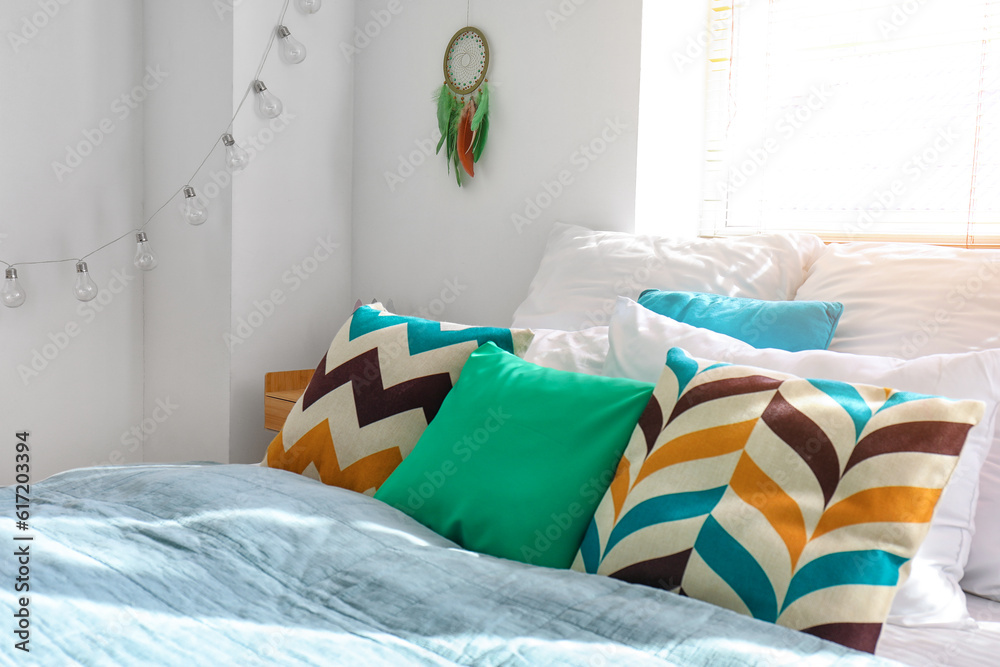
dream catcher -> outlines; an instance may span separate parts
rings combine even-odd
[[[480,30],[473,27],[465,27],[458,31],[451,40],[445,53],[443,66],[445,81],[438,95],[437,114],[441,139],[437,147],[438,154],[445,146],[449,172],[454,166],[457,183],[461,187],[463,170],[469,177],[474,177],[474,164],[478,162],[484,150],[489,131],[489,115],[490,93],[486,77],[490,58],[488,41]]]

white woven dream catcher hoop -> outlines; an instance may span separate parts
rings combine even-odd
[[[437,148],[438,153],[445,145],[449,171],[454,164],[458,186],[462,185],[462,170],[470,177],[474,177],[474,164],[482,156],[489,130],[489,91],[487,75],[490,61],[489,44],[484,34],[477,28],[467,26],[458,31],[451,39],[445,52],[443,66],[445,81],[438,95],[438,124],[442,136]]]
[[[458,31],[450,42],[444,58],[444,71],[446,82],[450,89],[459,95],[471,94],[484,81],[489,63],[489,45],[484,35],[478,28],[467,27]]]

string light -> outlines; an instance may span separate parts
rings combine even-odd
[[[77,273],[73,294],[81,301],[89,301],[97,296],[97,288],[90,276],[85,259],[135,233],[137,246],[134,261],[136,267],[147,272],[156,267],[157,261],[151,250],[144,230],[178,194],[185,194],[181,206],[184,217],[190,224],[199,225],[207,220],[207,210],[195,199],[196,193],[190,185],[185,185],[172,193],[165,202],[150,215],[140,227],[124,233],[78,259],[58,259],[11,263],[0,259],[0,265],[6,266],[4,283],[0,291],[0,299],[6,307],[15,308],[25,303],[26,295],[18,279],[17,266],[21,266],[75,262]],[[249,154],[236,143],[230,130],[251,93],[256,93],[261,114],[270,119],[279,117],[284,109],[279,99],[270,92],[259,78],[277,37],[282,39],[282,58],[292,64],[300,62],[305,58],[306,50],[302,44],[290,37],[290,31],[283,24],[291,0],[284,0],[276,23],[255,73],[226,128],[227,132],[220,137],[226,149],[226,166],[234,172],[243,170],[249,162]],[[319,11],[322,4],[321,0],[295,0],[300,12],[308,15]],[[218,138],[187,181],[192,182],[212,155],[220,142]],[[200,216],[195,209],[201,210]]]
[[[88,302],[94,299],[98,294],[98,288],[96,284],[89,275],[87,263],[82,261],[76,263],[76,279],[74,287],[74,294],[77,299],[82,302]]]
[[[227,133],[222,136],[223,143],[226,147],[226,163],[229,170],[234,173],[245,169],[249,163],[250,157],[246,150],[237,144],[232,134]]]
[[[184,199],[180,208],[183,218],[190,224],[196,226],[203,224],[208,219],[208,213],[206,208],[198,201],[195,189],[192,186],[188,185],[183,188]]]
[[[20,284],[18,278],[18,273],[16,268],[11,267],[6,269],[5,274],[5,281],[3,286],[0,290],[0,299],[7,308],[16,308],[20,306],[25,302],[26,294]]]
[[[159,262],[153,254],[148,242],[147,235],[143,232],[138,232],[136,236],[137,247],[133,262],[136,267],[145,272],[153,270]]]
[[[307,51],[304,45],[291,36],[290,30],[285,25],[280,25],[277,29],[278,36],[281,40],[281,55],[284,61],[289,64],[297,64],[302,62],[306,57]]]
[[[253,87],[258,99],[258,109],[261,115],[269,119],[273,119],[279,117],[283,110],[283,106],[280,100],[268,90],[262,80],[257,80],[253,82]]]
[[[312,14],[318,12],[322,4],[322,0],[296,0],[296,4],[300,11],[306,14]]]

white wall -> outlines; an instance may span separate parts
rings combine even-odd
[[[201,0],[144,0],[144,61],[164,79],[147,109],[144,135],[145,211],[149,216],[169,198],[169,204],[154,219],[146,231],[160,264],[145,276],[144,305],[144,331],[145,369],[143,450],[145,461],[228,460],[230,371],[229,354],[218,333],[228,326],[230,304],[232,187],[218,188],[228,180],[221,143],[191,183],[207,202],[210,220],[196,228],[183,221],[178,209],[182,196],[172,195],[185,183],[232,118],[233,13]],[[262,44],[267,32],[255,35]]]
[[[423,157],[418,144],[436,136],[434,93],[443,84],[442,57],[450,36],[466,23],[466,1],[452,0],[429,3],[400,0],[400,10],[377,34],[356,56],[355,123],[353,289],[364,300],[393,298],[398,310],[469,323],[506,325],[525,294],[553,221],[562,220],[606,229],[631,230],[634,224],[641,13],[641,0],[578,3],[554,0],[497,0],[472,3],[471,23],[483,29],[493,51],[489,78],[492,89],[491,137],[472,181],[460,190],[447,172],[444,156]],[[389,5],[388,0],[358,0],[356,19],[361,30]],[[545,187],[565,170],[573,182],[549,203]],[[548,204],[532,223],[518,228],[511,216],[533,214],[526,199]],[[591,142],[604,152],[591,162],[580,150]],[[605,145],[600,135],[617,121],[623,129],[607,130],[616,141]],[[402,183],[387,184],[387,174],[408,175]]]
[[[132,110],[119,100],[142,82],[142,6],[128,0],[79,0],[69,3],[8,0],[0,4],[0,79],[3,83],[3,102],[0,106],[0,212],[0,259],[11,262],[78,257],[138,225],[142,210],[142,107]],[[87,259],[93,277],[103,291],[98,301],[83,306],[73,298],[74,262],[21,267],[20,272],[29,300],[19,309],[0,308],[0,439],[8,443],[16,430],[31,430],[31,476],[36,481],[57,471],[107,460],[116,452],[125,460],[139,460],[142,451],[125,452],[119,438],[142,419],[142,278],[135,277],[131,262],[134,245],[119,242]],[[67,145],[87,154],[59,179],[52,163],[67,163]],[[0,485],[14,481],[13,455],[0,463]],[[115,279],[116,270],[134,275]]]
[[[341,54],[339,43],[350,39],[355,7],[349,2],[325,2],[319,12],[308,17],[291,8],[285,24],[308,49],[306,61],[291,66],[272,56],[260,77],[285,106],[285,119],[272,125],[256,114],[254,106],[236,120],[236,138],[254,137],[264,149],[235,181],[232,241],[232,305],[228,327],[211,333],[221,346],[225,330],[237,338],[231,357],[230,460],[235,463],[260,461],[273,434],[263,429],[263,381],[266,371],[314,368],[340,326],[350,313],[352,118],[353,67]],[[278,3],[257,1],[237,5],[235,24],[233,83],[234,104],[255,72],[268,30],[277,17]]]

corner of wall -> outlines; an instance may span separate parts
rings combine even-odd
[[[269,371],[314,368],[350,311],[351,297],[352,193],[354,67],[341,48],[352,39],[354,2],[329,3],[314,15],[303,15],[292,4],[283,22],[308,49],[304,62],[289,66],[272,52],[259,77],[283,103],[284,115],[271,121],[259,117],[252,98],[234,123],[234,136],[254,153],[250,166],[234,178],[231,293],[228,327],[231,376],[229,461],[236,463],[259,462],[273,434],[263,429],[263,377]],[[232,82],[234,107],[240,100],[260,61],[263,38],[273,27],[281,4],[240,4],[235,7]]]
[[[147,227],[151,245],[160,262],[155,270],[144,275],[143,330],[144,411],[141,427],[144,461],[165,462],[196,460],[228,461],[230,359],[222,337],[229,324],[232,218],[232,189],[219,141],[232,114],[233,22],[225,4],[186,0],[168,3],[143,0],[144,63],[163,78],[155,93],[155,103],[145,105],[144,160],[145,217],[167,202]],[[209,221],[197,228],[184,223],[178,214],[179,188],[190,183],[209,208]],[[212,154],[193,177],[192,173],[212,146]]]

